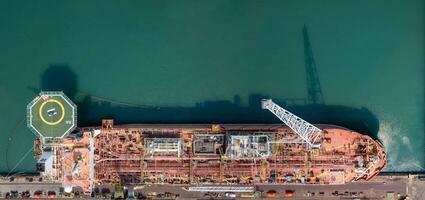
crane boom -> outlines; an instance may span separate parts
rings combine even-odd
[[[311,147],[320,147],[320,144],[316,144],[316,140],[318,139],[322,132],[322,130],[318,128],[297,116],[286,110],[275,103],[270,99],[264,99],[261,101],[262,107],[262,109],[267,109],[273,113],[276,116],[284,123],[296,133]]]

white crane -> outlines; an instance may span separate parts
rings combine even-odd
[[[273,113],[276,116],[285,124],[301,137],[309,146],[309,147],[318,148],[320,147],[320,144],[317,144],[316,141],[322,133],[322,130],[309,123],[297,116],[288,111],[276,104],[270,99],[264,99],[261,101],[262,109],[267,109]]]

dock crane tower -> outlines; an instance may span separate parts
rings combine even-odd
[[[299,117],[286,110],[275,103],[270,99],[263,99],[261,102],[262,109],[266,109],[270,111],[304,140],[308,145],[308,147],[315,148],[319,148],[320,146],[319,140],[322,132],[322,130],[311,124]]]

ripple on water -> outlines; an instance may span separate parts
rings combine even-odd
[[[406,131],[402,131],[400,127],[401,127],[397,120],[386,117],[380,120],[380,126],[379,130],[378,137],[384,146],[385,150],[387,154],[387,166],[383,171],[420,171],[425,170],[416,156],[418,154],[414,150],[411,145],[411,138],[408,137]]]

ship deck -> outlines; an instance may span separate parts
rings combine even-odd
[[[93,182],[97,184],[110,183],[117,180],[123,184],[259,184],[267,183],[288,184],[342,184],[363,179],[369,179],[377,174],[386,164],[385,154],[381,145],[369,137],[340,127],[323,125],[319,126],[324,130],[321,140],[321,147],[317,149],[311,149],[299,139],[297,135],[284,125],[212,125],[208,124],[194,125],[136,125],[114,126],[112,121],[104,121],[103,127],[81,128],[82,136],[76,137],[68,136],[63,149],[64,160],[62,167],[63,185],[82,185],[84,190],[90,187],[90,166],[89,159],[94,159]],[[94,157],[90,158],[90,149],[89,140],[90,136],[94,138]]]

